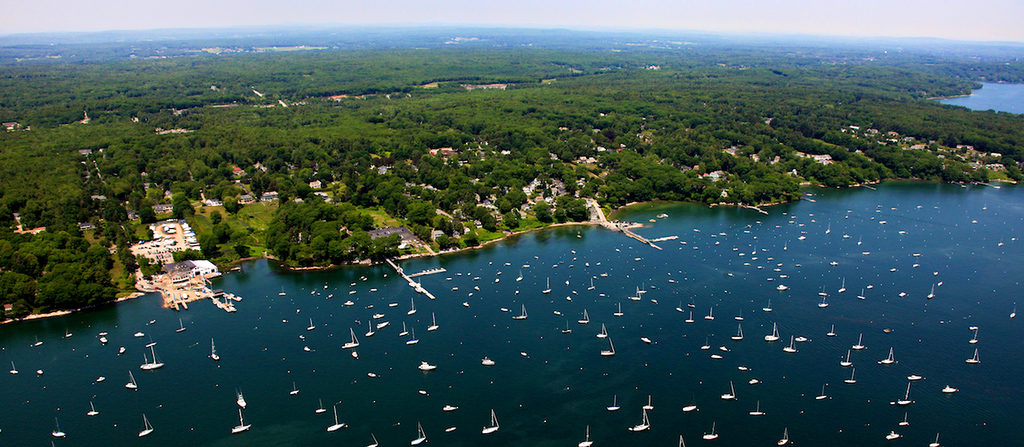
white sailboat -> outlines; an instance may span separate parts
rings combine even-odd
[[[642,409],[642,420],[640,424],[628,428],[629,431],[636,432],[645,431],[650,429],[650,423],[646,409]]]
[[[843,293],[847,290],[845,286],[845,276],[842,280],[842,284],[840,289],[838,289],[837,293]]]
[[[939,432],[938,434],[937,432],[936,437],[934,442],[929,444],[929,447],[940,447],[941,445],[938,440],[939,436]]]
[[[824,400],[828,398],[828,397],[825,393],[825,387],[827,386],[827,382],[826,384],[823,384],[821,392],[822,393],[816,396],[815,395],[815,400]]]
[[[849,379],[845,379],[843,383],[850,384],[854,384],[856,383],[855,376],[854,378],[856,369],[854,367],[851,371],[851,375]]]
[[[551,292],[550,283],[550,278],[548,277],[546,281],[546,288],[543,290],[542,291],[543,294],[548,294]]]
[[[897,424],[900,426],[909,426],[910,424],[908,419],[909,415],[909,413],[907,412],[905,412],[904,419]]]
[[[367,447],[378,447],[379,443],[374,434],[371,431],[371,437],[373,441],[372,443],[367,445]]]
[[[158,361],[154,351],[155,342],[152,342],[146,345],[151,349],[152,358],[152,362],[146,362],[139,366],[144,370],[153,370],[158,369],[164,366],[164,363]]]
[[[236,397],[236,403],[240,409],[242,409],[246,408],[247,404],[241,391],[236,391],[237,396]]]
[[[771,307],[771,302],[770,298],[769,298],[766,306],[762,308],[762,311],[767,312],[772,312],[773,310],[772,305]]]
[[[211,353],[209,357],[213,360],[215,361],[219,361],[220,357],[217,353],[215,347],[214,340],[215,339],[211,338]]]
[[[513,320],[523,320],[527,319],[527,313],[525,308],[525,304],[521,304],[521,314],[512,317]]]
[[[499,425],[495,413],[493,409],[491,409],[490,414],[490,426],[485,426],[482,430],[482,434],[490,434],[495,432],[499,429]]]
[[[688,314],[688,318],[683,322],[687,323],[694,323],[693,314],[692,309]]]
[[[862,350],[866,348],[862,343],[862,339],[863,335],[862,332],[859,336],[857,344],[853,345],[850,349],[857,350]]]
[[[427,331],[436,331],[439,327],[436,322],[436,318],[434,312],[432,312],[431,316],[432,320],[431,321],[431,325],[427,327]]]
[[[794,336],[791,335],[791,342],[788,346],[783,348],[783,351],[787,353],[793,353],[797,352],[797,351],[794,346]]]
[[[569,334],[572,333],[572,329],[570,328],[569,327],[568,320],[565,321],[566,324],[565,329],[561,330],[561,333],[565,334]]]
[[[374,330],[375,326],[373,320],[374,317],[372,316],[367,325],[368,329],[366,333],[363,335],[366,337],[371,337],[376,334]]]
[[[613,404],[607,407],[606,408],[607,411],[613,411],[611,412],[617,411],[621,408],[617,403],[617,395],[613,395]]]
[[[14,362],[12,361],[11,360],[11,365],[10,374],[15,375],[19,373],[15,366]]]
[[[836,335],[834,328],[834,326],[836,325],[832,324],[830,329],[829,332],[826,333],[826,336],[831,337],[837,336]]]
[[[414,298],[410,298],[411,307],[409,311],[407,311],[407,315],[414,315],[416,312],[415,304],[414,302]]]
[[[296,384],[293,380],[293,389],[290,391],[289,392],[290,395],[296,395],[299,393],[299,389],[298,389]]]
[[[333,432],[345,426],[345,424],[339,422],[337,412],[337,406],[336,402],[333,406],[334,419],[334,423],[326,428],[326,432]]]
[[[862,288],[861,294],[857,295],[857,298],[861,300],[865,300],[866,298],[864,294],[864,288]]]
[[[934,293],[935,285],[933,282],[930,293],[926,296],[928,300],[934,298],[935,294]]]
[[[178,333],[184,332],[186,329],[183,325],[181,318],[179,318],[179,328],[175,331]]]
[[[144,425],[144,429],[138,433],[138,437],[143,437],[148,435],[154,431],[153,426],[149,423],[148,419],[143,412]]]
[[[970,344],[976,344],[978,341],[978,328],[974,326],[973,333],[974,331],[973,337],[967,342]]]
[[[591,277],[590,280],[590,285],[587,290],[594,290],[595,288],[594,284],[593,283],[593,277]]]
[[[55,416],[55,428],[51,433],[52,436],[56,438],[62,438],[66,437],[66,433],[62,431],[59,425],[59,421]]]
[[[590,322],[590,318],[587,310],[585,309],[584,309],[582,318],[578,320],[578,324],[584,325],[589,323]]]
[[[413,327],[412,332],[412,334],[410,339],[406,340],[406,345],[413,345],[418,343],[420,341],[416,338],[415,334],[415,330]]]
[[[613,316],[620,317],[624,315],[624,314],[621,309],[621,302],[619,302],[617,306],[617,311],[613,313]]]
[[[756,404],[755,410],[749,412],[748,414],[752,416],[762,416],[766,414],[764,412],[760,410],[759,405],[759,399]]]
[[[730,386],[730,392],[728,393],[723,394],[720,396],[722,400],[736,400],[736,396],[733,382],[731,381],[729,382]]]
[[[138,388],[137,385],[136,381],[131,371],[129,371],[130,380],[126,385],[125,383],[125,388],[132,390],[136,390]]]
[[[885,359],[878,361],[878,364],[887,365],[895,363],[893,347],[890,347],[889,353],[886,359]]]
[[[714,320],[713,311],[713,306],[709,308],[709,313],[703,318],[706,320]]]
[[[850,359],[851,352],[849,349],[848,351],[845,359],[840,361],[840,366],[844,367],[848,367],[853,365]]]
[[[231,434],[235,434],[247,431],[251,428],[251,424],[245,424],[244,421],[241,408],[238,409],[239,419],[239,425],[235,426],[231,429]]]
[[[980,363],[979,352],[977,348],[976,348],[972,357],[972,358],[967,359],[966,358],[965,363],[970,364],[978,364]]]
[[[312,318],[309,318],[309,326],[307,326],[306,330],[308,331],[312,331],[315,329],[315,325],[313,323]]]
[[[713,422],[713,424],[712,429],[710,433],[704,433],[702,437],[705,440],[713,440],[718,438],[718,435],[715,430],[715,426],[716,422]]]
[[[826,300],[827,297],[823,295],[822,297],[822,301],[817,304],[817,307],[820,308],[825,308],[829,306],[829,305]]]
[[[413,446],[418,445],[426,441],[427,438],[420,422],[418,420],[417,425],[417,437],[409,443]]]
[[[909,395],[911,387],[912,382],[908,381],[907,390],[906,388],[905,396],[901,399],[894,403],[900,406],[905,406],[909,405],[913,403],[913,401],[909,399]]]
[[[322,402],[322,398],[318,398],[319,407],[314,410],[315,415],[316,414],[321,414],[326,412],[326,410],[323,405]]]
[[[355,348],[359,346],[359,343],[355,335],[354,330],[354,329],[350,327],[350,332],[351,340],[343,345],[342,348],[345,349],[351,349]]]
[[[788,444],[790,439],[789,440],[788,428],[787,426],[784,430],[783,436],[777,443],[778,446],[782,446]]]
[[[644,410],[648,410],[649,411],[654,409],[654,407],[652,403],[652,395],[648,394],[648,403],[642,407]]]
[[[578,442],[578,447],[592,447],[593,443],[590,439],[590,429],[588,424],[586,428],[585,440],[579,443]]]
[[[736,341],[740,341],[744,339],[741,324],[738,324],[738,329],[737,334],[731,337],[731,340]]]
[[[92,401],[90,401],[90,411],[86,412],[87,416],[95,416],[99,414],[99,412],[95,410],[95,409],[94,405]]]
[[[780,337],[777,328],[777,323],[773,322],[773,329],[772,333],[764,336],[764,340],[767,342],[773,342],[778,341]]]
[[[608,333],[606,327],[604,323],[602,323],[601,330],[596,336],[597,338],[601,338],[602,339],[607,337]]]
[[[607,350],[602,350],[600,354],[602,356],[606,356],[606,357],[615,355],[615,350],[611,337],[607,337],[607,338],[609,342],[609,349]]]

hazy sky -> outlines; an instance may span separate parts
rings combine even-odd
[[[927,36],[966,40],[989,40],[1024,41],[1024,0],[605,0],[363,0],[160,0],[3,0],[0,4],[0,34],[52,31],[87,31],[166,28],[199,28],[289,24],[452,24],[502,26],[556,27],[623,30],[652,28],[684,30],[861,36]]]

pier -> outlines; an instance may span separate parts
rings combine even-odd
[[[406,274],[403,269],[390,259],[386,259],[386,263],[390,266],[406,280],[413,289],[420,293],[425,295],[432,300],[436,299],[430,292],[423,288],[421,284],[413,279],[413,277],[426,275],[436,273],[444,272],[446,270],[442,268],[427,270],[410,275]]]
[[[587,198],[586,202],[591,211],[591,220],[599,222],[602,226],[611,230],[622,232],[627,236],[635,239],[658,250],[663,250],[652,241],[631,231],[631,229],[640,226],[640,225],[623,222],[608,221],[600,207],[595,200]]]

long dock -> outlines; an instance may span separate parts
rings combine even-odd
[[[651,241],[633,232],[629,229],[630,225],[626,223],[618,222],[608,221],[602,210],[596,201],[592,199],[586,199],[586,202],[591,211],[591,220],[596,221],[606,228],[624,233],[627,236],[633,238],[658,250],[663,250],[658,246]]]
[[[413,276],[420,276],[433,273],[438,273],[445,270],[443,269],[437,269],[429,270],[410,275],[406,274],[403,269],[390,259],[386,259],[386,263],[390,266],[405,279],[414,290],[425,295],[432,300],[436,299],[430,292],[423,288],[419,282],[413,280]]]

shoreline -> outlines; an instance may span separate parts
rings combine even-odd
[[[122,297],[117,298],[111,301],[69,310],[62,310],[38,314],[33,314],[20,318],[6,318],[0,321],[0,325],[24,321],[28,321],[55,317],[67,315],[74,313],[91,310],[107,305],[112,305],[144,296],[150,292],[137,291]]]

